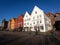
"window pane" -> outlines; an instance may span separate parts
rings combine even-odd
[[[39,22],[40,21],[37,21],[37,25]]]
[[[35,17],[32,18],[35,19]]]
[[[42,30],[44,29],[43,26],[40,26]]]
[[[35,14],[37,14],[37,11],[35,11]]]
[[[40,22],[41,24],[41,21]]]
[[[35,22],[32,23],[35,24]]]

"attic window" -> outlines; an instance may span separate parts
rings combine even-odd
[[[37,14],[37,11],[35,11],[35,14]]]
[[[26,17],[27,17],[27,16],[26,15]]]

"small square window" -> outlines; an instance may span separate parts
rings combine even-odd
[[[35,22],[32,23],[35,24]]]
[[[43,30],[44,29],[43,26],[41,26],[39,27]]]
[[[30,21],[30,18],[29,19]]]
[[[32,18],[35,19],[35,17]]]
[[[29,25],[29,23],[26,24]]]
[[[35,11],[35,14],[37,14],[37,11]]]
[[[26,17],[27,17],[27,16],[26,15]]]
[[[39,16],[36,17],[39,18]]]
[[[39,22],[40,21],[37,21],[37,25]]]
[[[40,16],[41,18],[41,15]]]
[[[27,23],[23,24],[26,25],[26,24]]]

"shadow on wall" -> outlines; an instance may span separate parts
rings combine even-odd
[[[54,25],[54,27],[57,29],[55,30],[60,30],[60,21],[56,21]]]

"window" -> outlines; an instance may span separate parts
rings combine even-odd
[[[26,21],[26,20],[27,19],[23,20]]]
[[[37,25],[39,22],[40,21],[37,21]]]
[[[29,23],[26,24],[29,25]]]
[[[30,18],[29,19],[30,21]]]
[[[35,19],[35,17],[32,18]]]
[[[41,15],[40,16],[41,18]]]
[[[44,29],[43,26],[40,26],[42,30]]]
[[[27,15],[26,16],[27,18]]]
[[[36,17],[39,18],[39,16]]]
[[[41,20],[40,23],[42,23]]]
[[[35,11],[35,14],[37,14],[37,11]]]
[[[26,25],[26,23],[23,24]]]
[[[31,25],[31,24],[30,23],[30,25]]]
[[[32,23],[35,24],[35,22]]]

